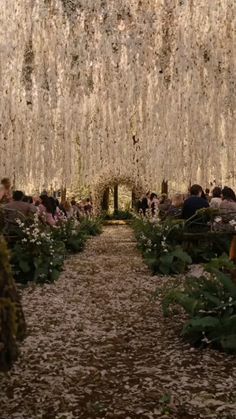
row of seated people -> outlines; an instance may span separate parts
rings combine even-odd
[[[74,217],[78,219],[82,218],[84,216],[91,216],[93,212],[93,208],[91,200],[89,198],[79,203],[73,198],[70,203],[68,200],[63,203],[59,203],[59,201],[53,197],[48,195],[46,191],[39,196],[41,197],[35,197],[27,196],[21,191],[17,191],[11,192],[10,183],[8,179],[2,179],[2,187],[0,190],[0,207],[3,209],[8,221],[14,223],[17,218],[25,218],[37,212],[42,220],[46,223],[52,226],[56,226],[59,221],[63,218],[70,218]]]
[[[180,193],[175,194],[170,200],[166,194],[163,194],[158,198],[157,194],[153,193],[152,194],[148,193],[140,202],[139,212],[144,216],[145,216],[151,212],[152,216],[157,216],[162,220],[163,220],[169,217],[176,218],[188,219],[194,216],[198,210],[205,208],[212,208],[218,210],[224,219],[236,218],[236,196],[233,190],[227,186],[222,189],[219,187],[215,187],[211,192],[207,189],[205,193],[200,185],[195,184],[191,186],[189,192],[186,196]]]

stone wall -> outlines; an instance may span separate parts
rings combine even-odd
[[[211,181],[236,185],[235,163],[236,149],[235,109],[236,53],[236,0],[0,0],[0,176],[9,175],[14,181],[16,186],[28,190],[65,187],[74,191],[80,186],[94,185],[110,177],[131,177],[158,190],[163,178],[169,179],[172,190],[183,189],[193,180],[206,185]]]

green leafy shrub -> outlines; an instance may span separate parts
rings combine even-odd
[[[60,223],[56,229],[53,229],[53,238],[58,241],[62,241],[66,248],[67,252],[72,253],[76,253],[81,251],[84,249],[86,241],[89,236],[96,236],[102,232],[102,220],[97,218],[86,218],[82,219],[81,223],[74,218],[66,219],[65,217]]]
[[[165,275],[182,273],[186,271],[188,267],[188,265],[192,263],[192,259],[184,249],[179,245],[179,237],[182,231],[182,221],[167,221],[163,223],[153,223],[147,220],[138,219],[137,218],[133,224],[136,237],[138,241],[138,245],[141,250],[148,265],[154,273],[158,272]]]
[[[80,224],[75,218],[68,219],[66,218],[61,220],[61,221],[57,228],[52,229],[52,236],[55,241],[63,242],[68,253],[76,253],[82,251],[84,248],[87,236],[84,231],[82,231]]]
[[[81,222],[80,226],[80,230],[85,237],[88,236],[95,236],[101,234],[102,230],[102,219],[98,218],[84,218]]]
[[[33,281],[41,283],[55,281],[59,276],[62,269],[66,253],[75,253],[83,250],[86,241],[89,236],[99,234],[102,229],[102,224],[100,219],[83,219],[81,223],[74,219],[62,219],[60,223],[55,227],[48,226],[41,222],[36,213],[32,221],[28,219],[25,221],[17,220],[17,234],[12,245],[12,257],[11,261],[16,281],[25,284],[29,281]]]
[[[165,253],[161,253],[157,256],[153,258],[149,257],[146,258],[148,264],[154,273],[159,272],[162,274],[166,275],[184,273],[188,268],[192,261],[191,257],[185,252],[183,250],[180,246],[175,246],[171,248]]]
[[[138,218],[133,221],[133,225],[138,244],[148,264],[154,272],[159,272],[163,274],[180,273],[184,272],[190,263],[199,263],[208,262],[212,259],[220,256],[224,253],[229,253],[231,237],[227,232],[217,232],[211,231],[211,225],[208,225],[215,212],[207,209],[208,210],[200,210],[195,217],[186,221],[182,220],[168,219],[163,222]]]
[[[9,255],[6,244],[3,238],[0,236],[0,370],[8,370],[17,357],[18,353],[17,340],[22,340],[26,333],[26,326],[23,312],[19,296],[13,279],[9,261]]]
[[[184,225],[185,227],[185,231],[192,232],[194,232],[193,231],[197,233],[202,232],[209,231],[210,224],[211,225],[213,225],[215,217],[219,214],[219,210],[211,208],[203,208],[199,210],[192,217],[185,221]]]
[[[63,266],[66,251],[64,243],[53,238],[53,233],[51,229],[40,222],[37,215],[35,215],[34,220],[27,225],[23,222],[19,220],[18,222],[22,235],[20,240],[16,241],[12,248],[12,265],[15,279],[19,282],[26,283],[29,281],[44,282],[49,282],[54,281],[58,278]]]
[[[228,352],[236,353],[236,285],[234,277],[235,271],[235,266],[225,256],[214,260],[205,266],[204,274],[199,278],[192,277],[187,278],[182,288],[174,289],[167,294],[163,301],[163,306],[164,314],[168,316],[170,313],[170,305],[180,305],[190,317],[184,326],[182,332],[182,336],[194,345],[201,346],[210,345]]]

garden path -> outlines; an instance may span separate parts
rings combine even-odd
[[[174,316],[170,319],[163,319],[160,296],[155,300],[153,294],[158,286],[160,293],[175,280],[152,277],[138,252],[131,228],[124,226],[104,227],[103,234],[90,240],[84,252],[69,259],[62,275],[56,283],[28,287],[23,292],[23,302],[29,333],[21,348],[21,356],[9,374],[0,376],[0,419],[29,419],[150,418],[196,419],[221,418],[236,418],[236,364],[234,358],[217,352],[196,350],[191,348],[179,338],[179,316]]]

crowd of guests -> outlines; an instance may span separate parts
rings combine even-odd
[[[155,216],[163,220],[169,217],[183,219],[188,219],[194,216],[198,210],[205,208],[211,208],[219,210],[219,213],[225,221],[236,218],[236,196],[234,192],[231,188],[227,187],[221,188],[216,186],[211,192],[208,188],[204,191],[200,185],[195,184],[190,187],[189,191],[186,195],[179,193],[174,194],[172,198],[170,199],[167,194],[161,194],[158,198],[157,194],[148,192],[139,202],[139,211],[144,217],[150,214],[154,217]]]
[[[219,210],[223,220],[227,222],[231,219],[236,219],[236,197],[234,191],[228,187],[221,188],[216,186],[211,192],[208,188],[204,191],[200,185],[194,184],[189,189],[188,194],[176,193],[170,199],[166,193],[159,196],[155,193],[148,193],[139,200],[138,205],[138,210],[141,215],[145,217],[148,215],[164,220],[168,218],[188,219],[194,216],[198,210],[205,208],[211,208]],[[12,191],[11,183],[8,178],[1,179],[0,192],[0,206],[9,213],[9,217],[14,217],[16,212],[26,217],[37,212],[44,222],[52,226],[56,226],[62,217],[71,218],[73,217],[79,220],[85,216],[89,217],[93,215],[93,206],[91,198],[77,202],[75,198],[61,202],[53,196],[51,196],[44,190],[40,196],[27,196],[21,191]]]
[[[90,217],[93,213],[93,205],[90,198],[77,202],[74,196],[70,201],[66,200],[63,202],[59,202],[59,200],[53,196],[51,196],[44,190],[40,196],[27,196],[20,190],[12,191],[11,183],[8,178],[1,179],[0,194],[0,207],[3,208],[8,220],[14,222],[15,218],[27,217],[35,213],[38,213],[43,222],[51,226],[56,226],[61,219],[66,217],[68,219],[73,217],[79,220],[84,217]]]

